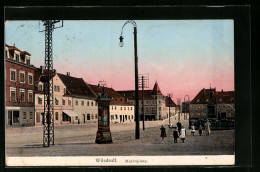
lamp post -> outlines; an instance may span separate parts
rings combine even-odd
[[[169,103],[169,125],[171,125],[170,119],[171,115],[170,117],[170,111],[171,97],[174,95],[172,93],[168,93],[168,97],[169,101],[168,99]]]
[[[133,25],[134,31],[134,50],[135,68],[135,119],[136,123],[135,134],[135,139],[139,139],[140,137],[139,119],[139,102],[138,95],[139,97],[138,90],[138,64],[137,47],[137,26],[135,21],[131,20],[125,22],[122,28],[121,33],[119,40],[120,40],[119,46],[122,47],[123,47],[124,43],[123,42],[123,30],[126,24],[127,25],[129,23]]]

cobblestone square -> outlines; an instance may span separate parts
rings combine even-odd
[[[76,125],[55,126],[55,145],[50,147],[43,147],[42,142],[43,126],[25,127],[13,127],[6,129],[6,156],[86,156],[125,156],[138,155],[136,156],[147,155],[155,156],[164,155],[234,155],[234,134],[235,136],[234,130],[213,130],[210,136],[206,136],[205,131],[200,137],[197,130],[194,137],[188,128],[188,119],[184,120],[181,114],[180,119],[187,130],[187,135],[185,143],[181,143],[180,139],[178,139],[178,143],[173,143],[172,131],[168,127],[169,120],[159,121],[145,121],[145,130],[142,129],[142,122],[140,122],[140,140],[135,140],[135,122],[127,123],[111,124],[111,130],[113,142],[112,144],[95,144],[95,140],[97,128],[97,123],[91,123]],[[167,136],[163,141],[160,136],[160,128],[162,124],[166,127]],[[178,117],[173,117],[171,120],[175,126],[178,120]]]

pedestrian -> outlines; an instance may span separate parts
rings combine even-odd
[[[179,122],[177,124],[179,135],[180,133],[180,132],[182,128],[182,124]]]
[[[178,134],[177,127],[174,127],[173,135],[174,139],[174,143],[175,143],[179,142],[177,141],[179,136]]]
[[[186,130],[183,125],[182,128],[180,132],[180,137],[182,141],[183,144],[185,142]]]
[[[205,129],[207,133],[207,135],[210,135],[211,130],[210,129],[211,125],[208,119],[207,118],[207,122],[205,124]]]
[[[199,129],[199,133],[200,137],[203,131],[202,130],[202,126],[200,124]]]
[[[191,126],[191,135],[194,136],[195,132],[195,126]]]
[[[161,135],[163,141],[165,136],[166,138],[166,131],[163,125],[162,125],[160,129],[161,131]]]

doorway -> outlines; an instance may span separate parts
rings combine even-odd
[[[13,111],[13,123],[19,123],[19,111]]]

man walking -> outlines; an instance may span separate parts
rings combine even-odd
[[[176,128],[178,127],[175,127],[173,132],[174,142],[175,143],[177,143],[177,140],[179,136],[178,137],[178,132]]]

